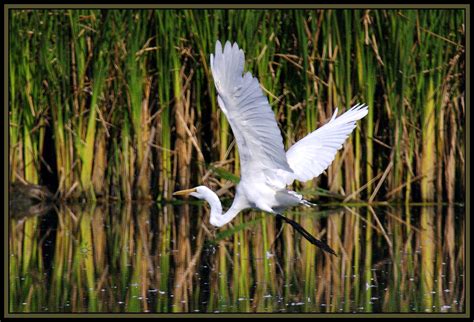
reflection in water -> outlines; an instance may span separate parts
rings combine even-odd
[[[54,204],[53,202],[54,196],[46,187],[25,182],[16,181],[11,184],[10,189],[10,197],[9,204],[12,216],[20,219],[23,218],[33,216],[40,216],[49,212],[53,208]]]
[[[413,207],[343,208],[286,213],[318,239],[325,239],[339,257],[326,254],[306,241],[290,227],[263,213],[253,212],[239,215],[233,223],[224,228],[214,229],[208,223],[207,208],[191,204],[179,205],[109,204],[104,205],[63,205],[42,216],[23,218],[11,216],[9,231],[9,270],[10,296],[9,307],[11,312],[458,312],[464,310],[464,208],[446,207]]]

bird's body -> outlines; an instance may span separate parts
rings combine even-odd
[[[284,189],[279,189],[271,186],[264,181],[263,175],[259,175],[254,178],[245,180],[239,183],[236,189],[236,198],[240,199],[237,204],[245,205],[246,202],[249,208],[257,208],[271,213],[275,212],[279,212],[280,209],[298,205],[301,200],[295,192]]]
[[[312,205],[299,194],[286,188],[295,180],[306,181],[318,176],[330,165],[345,140],[355,127],[356,121],[367,115],[367,106],[358,104],[337,118],[337,108],[330,121],[294,144],[285,153],[282,137],[273,112],[256,79],[248,72],[243,74],[245,60],[243,51],[235,44],[226,43],[224,49],[217,40],[215,56],[211,54],[211,68],[218,95],[217,99],[220,107],[227,117],[237,143],[240,157],[241,179],[236,188],[235,198],[229,210],[222,214],[222,207],[217,195],[208,188],[203,186],[177,192],[176,195],[187,194],[208,201],[211,207],[210,224],[220,227],[228,223],[241,211],[248,208],[259,209],[282,218],[303,234],[305,238],[327,251],[334,253],[327,245],[323,245],[296,223],[282,216],[281,213],[287,208],[299,205]]]

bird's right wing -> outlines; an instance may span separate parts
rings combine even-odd
[[[258,80],[248,72],[243,75],[244,65],[244,54],[236,43],[232,45],[227,41],[223,51],[221,43],[216,41],[215,56],[211,53],[210,60],[212,73],[218,94],[218,104],[226,116],[234,134],[237,144],[241,162],[241,177],[243,178],[264,174],[268,183],[283,187],[286,185],[279,183],[277,173],[290,174],[292,171],[287,162],[281,134],[276,122],[274,113],[260,87]]]
[[[304,182],[318,176],[331,164],[335,157],[337,151],[341,148],[343,143],[356,126],[356,121],[367,115],[368,111],[368,107],[364,104],[355,106],[337,118],[337,108],[329,122],[308,135],[293,145],[286,153],[288,162],[294,173],[290,176],[286,176],[286,183],[291,184],[294,179]]]

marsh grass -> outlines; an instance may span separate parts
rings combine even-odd
[[[13,182],[19,178],[59,189],[62,198],[165,199],[170,199],[174,190],[204,183],[231,197],[229,177],[206,171],[216,167],[223,174],[239,175],[238,151],[227,121],[217,105],[209,59],[217,39],[237,41],[246,54],[246,69],[258,77],[274,111],[287,148],[326,121],[338,106],[340,113],[360,101],[370,106],[368,116],[362,120],[324,175],[297,188],[324,189],[349,200],[460,201],[464,198],[465,123],[464,78],[464,12],[459,10],[24,10],[15,9],[10,11],[9,91],[10,177]],[[54,146],[54,155],[43,152],[45,144]],[[44,169],[58,169],[46,178]]]

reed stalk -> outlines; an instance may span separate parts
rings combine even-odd
[[[427,100],[423,114],[423,142],[421,166],[424,176],[421,181],[421,189],[422,199],[425,201],[432,201],[434,197],[434,182],[435,166],[434,162],[435,158],[435,101],[434,94],[435,96],[433,80],[431,77],[428,82]]]
[[[169,199],[176,186],[196,186],[205,172],[203,163],[222,162],[226,171],[239,174],[238,152],[226,119],[217,106],[216,93],[209,65],[209,57],[217,39],[236,41],[246,54],[246,69],[258,77],[284,135],[284,142],[287,147],[325,122],[337,106],[340,112],[359,101],[369,105],[369,114],[360,123],[325,175],[305,185],[310,190],[326,184],[331,191],[358,198],[371,197],[374,187],[370,181],[392,161],[393,167],[375,199],[408,200],[443,199],[448,193],[450,200],[462,198],[464,183],[457,180],[461,175],[445,176],[446,169],[460,175],[464,150],[463,121],[465,114],[463,99],[464,36],[462,11],[398,10],[187,10],[14,10],[11,19],[10,74],[10,176],[14,181],[17,176],[34,183],[46,180],[44,167],[56,167],[55,180],[63,197],[92,199],[110,196],[127,199],[155,196],[159,199]],[[54,145],[54,156],[43,155],[44,143]],[[153,126],[156,135],[151,137]]]
[[[125,68],[130,108],[131,113],[130,117],[133,128],[133,145],[136,150],[136,169],[140,170],[136,178],[137,194],[137,198],[141,199],[145,199],[149,198],[149,181],[150,173],[149,162],[146,151],[148,147],[151,125],[149,120],[150,116],[148,99],[150,89],[147,68],[147,52],[145,52],[148,39],[147,28],[148,23],[151,16],[149,11],[138,11],[127,15],[127,24],[130,28],[127,34],[128,38],[123,45],[127,49],[127,54]]]

